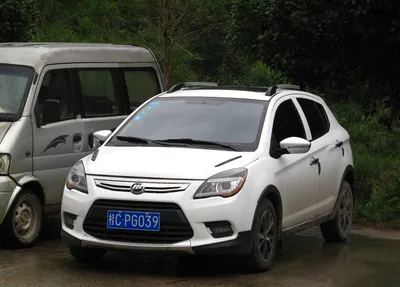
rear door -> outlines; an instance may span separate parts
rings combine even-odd
[[[319,160],[317,208],[317,217],[324,215],[330,212],[335,203],[337,191],[336,188],[338,175],[336,174],[339,170],[341,153],[341,149],[336,148],[335,143],[335,136],[332,134],[330,122],[326,112],[322,104],[312,99],[305,96],[298,96],[296,99],[305,115],[311,134],[308,139],[311,143],[311,147],[310,152],[313,157]]]
[[[82,144],[78,139],[82,137],[84,133],[84,123],[79,119],[80,115],[77,109],[76,99],[72,82],[72,77],[68,65],[54,65],[45,67],[39,79],[35,97],[33,117],[33,174],[40,180],[45,192],[46,204],[59,204],[61,201],[63,189],[66,177],[72,165],[85,155]],[[46,99],[57,100],[60,104],[60,112],[59,119],[51,122],[44,122],[43,115],[43,104]]]

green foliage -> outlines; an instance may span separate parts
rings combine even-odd
[[[39,20],[39,13],[37,9],[36,2],[35,0],[3,0],[0,4],[0,42],[4,42],[25,41],[31,40],[33,36],[37,33],[38,24]]]
[[[378,109],[374,114],[367,114],[360,104],[352,103],[340,103],[332,105],[332,110],[338,120],[348,131],[351,137],[351,142],[355,164],[357,179],[356,192],[357,190],[357,208],[358,218],[360,222],[384,223],[388,225],[400,227],[400,159],[398,155],[400,152],[400,123],[396,122],[388,129],[385,125],[384,119],[391,113],[390,110],[383,108]]]
[[[289,79],[285,78],[281,73],[266,66],[266,64],[260,61],[256,61],[251,67],[248,77],[244,80],[244,84],[249,85],[266,86],[270,86],[276,84],[286,84],[290,83]]]
[[[230,35],[230,39],[239,49],[246,50],[262,60],[275,66],[286,75],[301,83],[315,87],[327,84],[331,87],[338,88],[369,83],[380,85],[390,83],[391,87],[400,90],[400,85],[396,76],[399,72],[400,55],[396,47],[400,46],[400,2],[385,0],[327,0],[315,1],[293,0],[251,0],[247,1],[235,0],[233,5]]]

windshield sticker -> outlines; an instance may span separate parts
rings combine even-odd
[[[132,119],[136,121],[137,120],[141,120],[142,118],[142,116],[140,115],[136,116]]]

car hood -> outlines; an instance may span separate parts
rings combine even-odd
[[[216,173],[232,168],[243,167],[257,159],[256,153],[252,152],[241,152],[201,149],[167,147],[110,147],[104,146],[99,149],[94,161],[91,155],[84,159],[84,165],[87,174],[92,175],[131,177],[151,178],[196,179],[204,180]]]
[[[2,141],[5,135],[10,127],[12,123],[8,122],[0,122],[0,142]]]

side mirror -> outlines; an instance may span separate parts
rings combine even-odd
[[[310,150],[311,144],[310,142],[304,139],[297,137],[290,137],[285,139],[280,142],[280,148],[286,150],[291,154],[297,154],[306,153]]]
[[[43,107],[43,114],[42,123],[43,125],[60,121],[60,116],[61,112],[60,105],[60,101],[52,99],[48,99],[44,102]]]
[[[99,131],[98,131],[93,134],[94,140],[94,148],[96,148],[102,145],[108,138],[112,133],[112,131],[108,130],[101,130]]]

